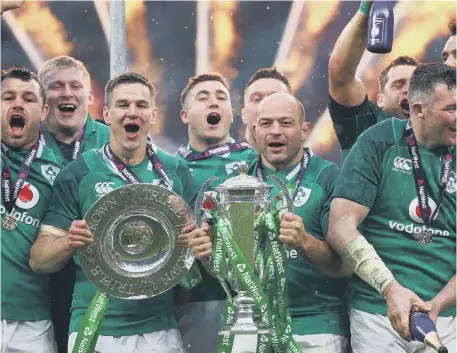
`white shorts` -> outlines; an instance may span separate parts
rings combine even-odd
[[[388,317],[351,309],[350,312],[351,342],[352,348],[354,353],[400,353],[404,352],[409,353],[437,353],[431,348],[426,347],[423,343],[415,341],[408,342],[402,339],[397,332],[393,330],[390,321]],[[456,353],[456,324],[455,317],[439,317],[437,321],[437,330],[442,342],[448,349],[448,353]]]
[[[298,345],[303,351],[305,353],[346,353],[349,341],[348,337],[331,334],[315,334],[311,335],[292,335]],[[256,353],[257,335],[237,335],[235,338],[232,353]]]
[[[176,328],[171,330],[165,330],[138,335],[126,336],[99,336],[96,344],[95,353],[115,353],[119,352],[126,353],[184,353],[180,333]],[[77,332],[74,332],[70,334],[68,341],[68,353],[71,353],[76,340]]]
[[[54,328],[51,320],[31,321],[19,321],[3,320],[2,318],[0,326],[1,338],[1,353],[7,353],[11,352],[18,353],[57,353],[57,347],[54,336]]]

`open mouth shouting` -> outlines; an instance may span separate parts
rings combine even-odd
[[[58,108],[62,116],[69,117],[73,116],[77,108],[75,104],[67,103],[63,103],[58,106]]]
[[[404,116],[409,117],[410,115],[409,101],[406,99],[402,99],[399,104],[402,111],[404,115]]]
[[[12,113],[10,117],[9,126],[12,132],[13,136],[17,137],[21,136],[24,130],[25,126],[25,121],[26,123],[25,116],[21,113]]]
[[[127,137],[132,138],[137,138],[139,134],[140,127],[138,123],[134,122],[128,122],[124,124],[124,128],[126,132]]]
[[[208,113],[207,119],[207,123],[212,126],[217,126],[220,121],[221,121],[221,117],[220,114],[213,112],[209,114]]]
[[[273,142],[269,142],[268,145],[269,150],[273,152],[274,153],[281,152],[285,148],[286,144],[282,142],[278,141],[271,141]]]

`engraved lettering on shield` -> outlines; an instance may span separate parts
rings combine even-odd
[[[85,261],[89,264],[94,264],[97,260],[99,256],[98,246],[97,248],[94,243],[91,244],[87,244],[84,249],[83,256]]]

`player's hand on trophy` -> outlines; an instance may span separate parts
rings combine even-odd
[[[94,239],[86,221],[84,220],[77,220],[73,221],[69,230],[65,236],[66,236],[68,240],[68,244],[71,249],[74,249],[82,247],[88,244],[94,243]]]
[[[212,244],[211,237],[212,239],[211,227],[205,221],[201,228],[197,228],[192,231],[189,236],[190,241],[189,242],[189,247],[193,250],[194,255],[197,259],[202,260],[206,259],[211,256],[212,252]]]
[[[1,13],[2,13],[9,10],[15,9],[21,7],[25,0],[18,0],[20,1],[14,0],[1,0],[0,5],[1,9]]]
[[[422,300],[411,290],[402,286],[394,279],[386,288],[383,293],[387,301],[388,315],[394,330],[405,340],[410,341],[409,316],[412,306],[416,305],[418,310],[427,312],[431,310],[432,306]]]
[[[299,216],[292,213],[284,213],[281,218],[279,234],[279,240],[288,245],[295,248],[302,247],[306,241],[308,235],[304,227],[303,219]]]
[[[190,240],[191,233],[196,229],[196,225],[193,223],[191,224],[189,224],[183,227],[179,236],[178,237],[178,241],[180,245],[186,248],[189,248]]]

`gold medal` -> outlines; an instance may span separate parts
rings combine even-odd
[[[9,231],[14,230],[17,226],[17,220],[11,215],[5,215],[2,223],[4,229]]]

